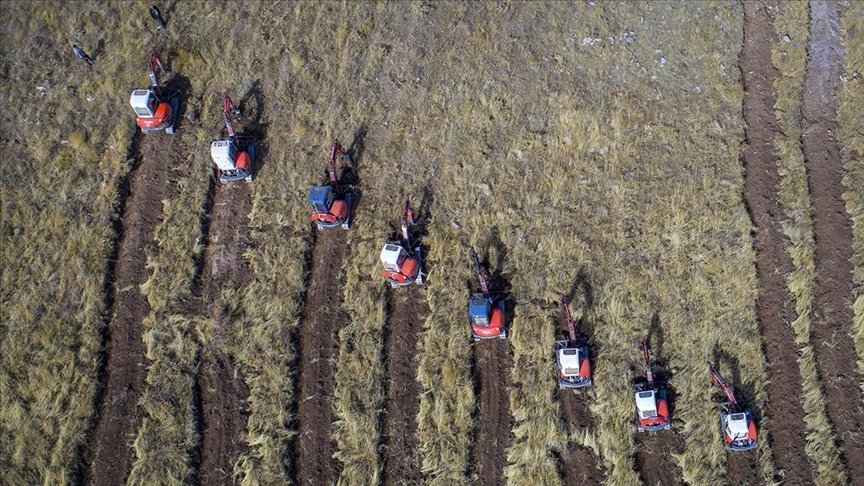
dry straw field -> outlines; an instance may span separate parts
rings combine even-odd
[[[143,1],[7,2],[2,10],[0,241],[0,484],[549,484],[848,484],[864,476],[864,81],[864,3],[851,1],[545,2],[167,2],[160,4],[168,29],[157,30]],[[349,171],[359,196],[351,230],[318,231],[309,223],[308,188],[323,179],[330,143],[336,137],[354,156]],[[178,133],[139,133],[128,103],[129,92],[147,83],[145,58],[156,45],[182,98]],[[256,182],[221,185],[214,176],[207,148],[223,132],[221,93],[227,89],[243,112],[234,127],[258,140]],[[428,271],[426,284],[391,290],[380,277],[380,245],[394,234],[405,197],[414,208]],[[508,304],[508,339],[474,343],[466,317],[466,297],[477,286],[467,251],[473,246]],[[557,389],[552,345],[567,333],[558,303],[565,293],[591,345],[594,386],[576,391]],[[636,434],[633,381],[643,373],[639,341],[646,334],[671,396],[672,430]],[[714,361],[755,416],[761,435],[757,450],[726,452],[706,361]],[[72,44],[81,45],[95,60],[91,67],[73,57]]]

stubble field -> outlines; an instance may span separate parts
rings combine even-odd
[[[763,2],[318,2],[164,2],[167,30],[157,30],[143,2],[8,2],[3,11],[0,219],[0,482],[7,484],[680,484],[848,484],[864,476],[864,165],[863,7],[861,2]],[[360,199],[352,229],[319,232],[309,223],[308,188],[321,181],[334,137],[351,151]],[[139,133],[127,101],[131,89],[146,86],[146,55],[156,45],[182,98],[178,133]],[[394,231],[406,196],[420,222],[428,272],[426,285],[391,290],[380,278],[380,246]],[[221,185],[214,176],[207,148],[223,127],[220,93],[227,89],[244,113],[234,127],[258,139],[256,182]],[[473,343],[466,317],[466,298],[476,282],[467,253],[474,246],[508,303],[509,339]],[[646,334],[668,384],[674,413],[671,431],[636,434],[632,384],[642,371],[639,339]],[[592,344],[594,387],[558,391],[551,345],[567,333],[558,304],[563,293],[574,299],[574,314]],[[725,451],[706,361],[714,361],[755,415],[761,434],[758,449],[740,454]],[[96,61],[91,68],[74,58],[70,45],[82,45]]]

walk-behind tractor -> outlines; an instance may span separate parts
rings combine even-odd
[[[717,370],[714,364],[708,362],[714,386],[721,387],[729,401],[719,404],[722,408],[719,416],[727,450],[744,451],[757,447],[757,431],[749,408],[742,407],[736,400],[733,389],[722,377]]]
[[[179,107],[179,90],[160,86],[157,77],[157,68],[164,76],[166,72],[154,48],[150,54],[148,63],[149,75],[152,86],[148,89],[133,89],[130,99],[130,104],[137,115],[137,124],[143,133],[148,133],[163,130],[170,134],[174,133],[176,126]]]
[[[637,385],[637,390],[635,394],[637,431],[641,432],[671,429],[671,418],[665,389],[659,383],[655,383],[649,354],[648,339],[643,337],[641,344],[645,361],[646,381]]]
[[[559,388],[579,388],[593,385],[589,355],[589,348],[586,338],[582,335],[577,333],[577,324],[572,318],[566,294],[562,299],[562,306],[568,324],[569,340],[556,341],[554,346],[558,369],[558,378]]]
[[[401,237],[387,242],[381,251],[380,257],[384,268],[382,275],[390,284],[394,288],[415,283],[419,286],[423,284],[421,248],[417,242],[411,239],[408,226],[414,225],[413,214],[408,199],[405,200],[401,220]]]
[[[469,317],[473,336],[475,341],[494,338],[506,339],[505,314],[505,302],[503,298],[495,297],[489,292],[486,275],[473,248],[471,248],[470,255],[483,292],[474,293],[470,298],[468,303]]]
[[[224,120],[228,135],[227,139],[214,140],[211,144],[211,158],[216,168],[221,183],[244,180],[249,183],[253,182],[253,171],[255,152],[254,137],[236,135],[230,118],[235,115],[240,115],[240,111],[236,109],[227,91],[223,95],[223,110]]]
[[[340,184],[336,175],[336,159],[346,160],[351,165],[350,154],[344,150],[338,140],[334,140],[330,155],[329,166],[329,185],[314,185],[307,196],[313,210],[311,221],[317,224],[319,231],[339,226],[346,230],[350,228],[350,221],[352,206],[352,195],[353,187],[345,184]]]

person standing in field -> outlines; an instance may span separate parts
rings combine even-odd
[[[88,64],[92,66],[93,62],[93,61],[83,50],[83,49],[76,45],[73,45],[73,49],[77,57]]]
[[[151,5],[149,11],[151,16],[159,25],[158,30],[167,28],[164,20],[161,13],[160,9],[155,5]]]

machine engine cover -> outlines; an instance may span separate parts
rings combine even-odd
[[[237,156],[237,151],[236,147],[231,140],[219,140],[211,142],[211,159],[220,171],[231,171],[237,168],[235,164]]]

